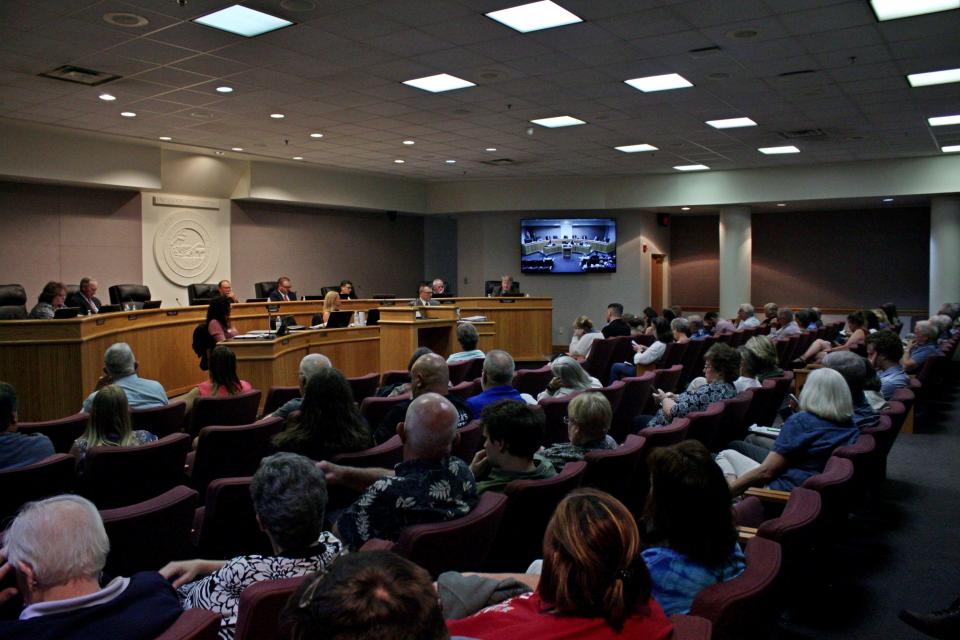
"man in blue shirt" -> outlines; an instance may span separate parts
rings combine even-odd
[[[694,314],[687,316],[687,319],[690,331],[691,332],[690,337],[691,340],[701,340],[711,335],[710,333],[704,326],[703,319],[698,315]]]
[[[482,372],[481,384],[483,392],[468,399],[467,404],[473,416],[479,416],[487,405],[502,400],[513,400],[536,404],[535,400],[527,394],[522,394],[512,387],[512,382],[515,369],[514,361],[510,354],[501,350],[492,350],[486,354]]]
[[[899,337],[890,330],[882,330],[867,336],[866,341],[866,347],[868,359],[877,372],[881,385],[880,393],[885,400],[890,400],[897,389],[907,386],[909,382],[909,377],[905,372],[900,362],[903,356],[903,346]]]
[[[40,434],[24,434],[16,432],[17,414],[17,398],[14,387],[8,383],[0,382],[0,470],[8,470],[30,465],[55,454],[53,444],[47,436]]]
[[[138,364],[129,345],[125,343],[115,343],[106,350],[104,357],[104,375],[99,379],[95,389],[84,401],[82,407],[83,412],[89,413],[96,393],[106,385],[115,384],[125,391],[130,409],[158,407],[168,405],[168,398],[162,385],[157,381],[141,378],[136,374]]]
[[[918,373],[928,358],[937,351],[937,345],[938,330],[928,321],[919,321],[914,328],[915,339],[909,344],[908,351],[903,360],[903,368],[909,374]]]

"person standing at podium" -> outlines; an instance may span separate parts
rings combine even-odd
[[[422,281],[419,288],[419,293],[417,298],[410,302],[410,306],[431,306],[440,305],[437,301],[432,299],[433,290],[430,284]]]
[[[277,287],[269,296],[269,301],[275,302],[284,301],[296,301],[296,294],[292,290],[292,285],[290,280],[288,277],[282,276],[277,280]]]

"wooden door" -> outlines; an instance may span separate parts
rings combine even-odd
[[[651,284],[650,288],[651,294],[651,306],[659,312],[662,311],[664,302],[663,296],[664,288],[664,266],[665,254],[651,254]]]

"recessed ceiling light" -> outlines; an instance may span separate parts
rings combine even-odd
[[[487,152],[493,152],[497,151],[497,148],[491,147],[489,147],[484,150]]]
[[[444,73],[431,76],[424,77],[403,81],[403,84],[434,93],[442,92],[475,86],[476,84],[449,74]]]
[[[231,87],[227,86],[220,86],[215,89],[217,92],[226,94],[227,93],[231,93],[235,90]]]
[[[871,4],[879,22],[884,21],[960,8],[960,0],[871,0]]]
[[[758,148],[758,152],[769,155],[798,153],[801,151],[796,146],[788,145],[784,146]]]
[[[217,155],[220,156],[224,155],[224,152],[219,150],[218,150],[214,152],[216,156]]]
[[[779,207],[784,207],[787,205],[784,203],[777,203],[776,206]]]
[[[688,211],[692,208],[691,207],[685,206],[686,207],[681,207],[681,210],[684,211]]]
[[[455,164],[457,161],[454,159],[449,159],[445,161],[445,163],[450,164]]]
[[[931,126],[943,126],[960,124],[960,115],[952,115],[948,116],[944,116],[928,118],[928,121]]]
[[[137,113],[129,111],[125,111],[120,113],[121,116],[129,118],[136,117]]]
[[[691,87],[694,85],[677,73],[667,74],[630,79],[625,81],[625,83],[643,92],[652,92]]]
[[[304,158],[300,156],[296,156],[292,157],[293,160],[302,161]]]
[[[701,164],[692,164],[690,165],[681,165],[672,167],[676,170],[681,171],[692,171],[709,170],[708,166]]]
[[[404,140],[403,139],[402,144],[407,145],[414,145],[416,141],[412,140]]]
[[[907,75],[907,79],[911,87],[917,87],[951,83],[960,81],[960,68],[951,69],[929,72],[911,74]]]
[[[945,153],[960,152],[960,145],[949,145],[941,147],[941,151]]]
[[[719,129],[746,127],[757,126],[757,123],[747,117],[734,118],[705,121],[710,126]]]
[[[405,163],[405,160],[401,159],[395,159],[393,162],[397,164],[401,164]]]
[[[283,119],[285,116],[285,114],[279,113],[272,113],[271,115],[270,113],[270,118],[277,119]]]
[[[617,150],[626,153],[632,153],[650,151],[655,151],[659,149],[653,145],[647,144],[634,144],[632,145],[628,145],[613,147]]]
[[[581,18],[560,6],[550,0],[544,0],[491,12],[484,15],[520,32],[525,33],[582,22]]]
[[[241,152],[245,150],[241,147],[232,147],[231,150],[237,152]]]
[[[888,198],[883,198],[882,201],[886,203],[895,201],[894,200],[894,198],[890,197]]]
[[[103,93],[98,96],[100,100],[111,102],[116,100],[116,97],[111,94],[107,93]]]
[[[312,138],[323,138],[324,136],[324,134],[320,133],[311,133],[310,136]]]
[[[558,116],[556,117],[543,118],[530,120],[531,123],[550,128],[556,128],[586,124],[586,122],[571,116]]]
[[[293,22],[236,4],[224,9],[193,19],[194,22],[210,27],[247,37],[255,37],[271,31],[292,25]]]
[[[162,141],[171,141],[172,139],[171,137],[167,136],[161,136],[157,138]]]

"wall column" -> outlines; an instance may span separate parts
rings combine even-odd
[[[751,212],[749,207],[741,206],[720,207],[719,216],[719,310],[722,317],[732,317],[736,315],[739,305],[751,300],[751,272],[752,248]]]
[[[935,314],[943,302],[960,302],[960,196],[938,196],[931,199],[930,221],[929,304],[930,315]]]

